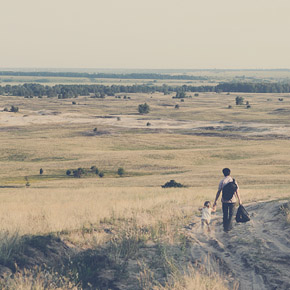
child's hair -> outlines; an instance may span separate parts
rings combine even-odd
[[[207,207],[210,205],[210,201],[205,201],[204,206]]]

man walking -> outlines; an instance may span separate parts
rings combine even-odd
[[[235,212],[235,204],[238,198],[240,204],[242,204],[241,199],[239,193],[239,188],[237,184],[230,175],[231,172],[229,168],[224,168],[222,171],[224,175],[224,178],[220,181],[217,192],[213,207],[217,205],[216,204],[221,192],[223,192],[221,202],[222,200],[223,219],[223,223],[224,231],[227,232],[231,230],[232,228],[232,222]]]

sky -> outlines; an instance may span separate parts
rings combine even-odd
[[[156,69],[257,69],[290,68],[290,15],[290,0],[145,0],[0,0],[0,68],[101,68]]]

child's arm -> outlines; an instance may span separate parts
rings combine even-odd
[[[214,205],[212,209],[211,207],[211,212],[216,212],[216,205]]]

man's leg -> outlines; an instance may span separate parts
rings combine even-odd
[[[231,230],[232,228],[232,222],[234,217],[235,211],[235,203],[232,203],[228,204],[228,210],[229,214],[228,219],[228,230]]]
[[[226,203],[222,203],[223,217],[223,225],[224,231],[227,231],[228,229],[228,204]]]

